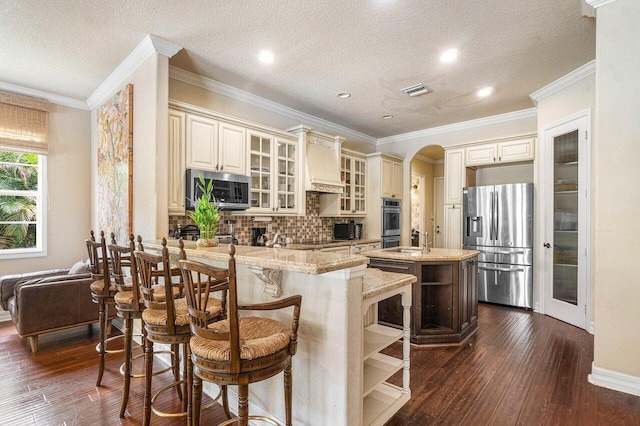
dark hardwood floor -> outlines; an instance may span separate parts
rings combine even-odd
[[[584,331],[548,317],[520,310],[481,304],[478,331],[461,346],[429,348],[411,346],[411,380],[412,398],[388,424],[393,426],[442,425],[640,425],[640,398],[593,386],[586,381],[590,371],[593,351],[593,337]],[[133,379],[127,419],[118,419],[122,380],[117,371],[121,362],[120,355],[109,355],[102,387],[94,387],[97,372],[96,329],[84,327],[42,336],[39,353],[32,355],[27,341],[19,339],[11,322],[0,323],[0,425],[141,425],[143,383],[141,379]],[[222,409],[216,406],[203,413],[203,424],[215,425],[224,420]],[[180,425],[186,423],[179,419],[164,419],[152,415],[152,425]],[[163,409],[178,408],[173,393],[169,391]],[[154,389],[169,382],[167,374],[154,377]],[[397,344],[386,350],[397,357],[400,353],[401,345]],[[401,381],[398,374],[393,380],[399,385]]]

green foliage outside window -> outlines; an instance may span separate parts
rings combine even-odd
[[[36,225],[38,178],[38,155],[0,151],[0,250],[7,249],[14,249],[34,247],[36,243]]]

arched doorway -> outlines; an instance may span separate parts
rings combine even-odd
[[[429,242],[434,247],[444,247],[444,230],[443,226],[444,212],[443,196],[444,168],[444,150],[441,146],[429,145],[418,152],[411,161],[411,184],[410,219],[413,245],[419,245],[424,243],[424,236],[419,234],[426,232],[429,236]]]

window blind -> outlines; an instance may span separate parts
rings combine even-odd
[[[48,101],[7,92],[0,91],[0,150],[46,155],[48,150],[47,135]]]

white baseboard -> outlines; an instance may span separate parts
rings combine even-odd
[[[0,310],[0,322],[10,321],[11,319],[10,314],[8,311]]]
[[[592,373],[588,375],[588,381],[593,384],[601,387],[638,396],[640,396],[640,377],[633,376],[598,367],[592,362]]]
[[[594,335],[595,333],[595,324],[592,320],[592,322],[589,322],[587,331],[591,334]]]

